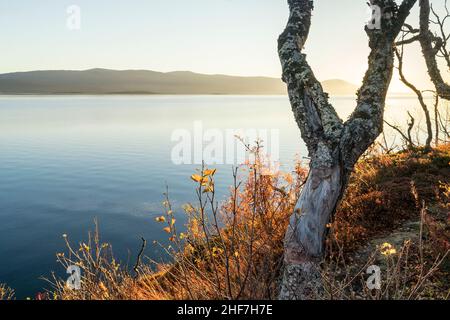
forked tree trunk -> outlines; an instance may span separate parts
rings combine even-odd
[[[369,58],[369,66],[362,85],[358,92],[356,109],[346,123],[339,118],[335,110],[328,101],[328,95],[324,93],[321,84],[315,77],[306,60],[306,55],[301,52],[309,34],[313,4],[312,0],[288,0],[290,11],[289,21],[285,30],[279,39],[279,54],[283,69],[283,80],[287,83],[290,100],[295,117],[309,151],[311,159],[309,176],[301,194],[297,211],[293,214],[286,234],[285,247],[285,267],[279,299],[287,300],[316,298],[322,288],[320,264],[324,254],[324,245],[327,227],[345,190],[349,176],[359,158],[382,132],[385,101],[392,75],[394,58],[394,41],[416,0],[404,0],[400,7],[392,0],[371,0],[372,4],[379,6],[383,14],[381,21],[381,30],[366,30],[369,37],[369,44],[371,51]]]

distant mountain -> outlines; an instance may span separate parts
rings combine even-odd
[[[136,70],[119,71],[103,69],[92,69],[84,71],[37,71],[0,74],[0,94],[243,94],[250,95],[273,94],[286,94],[286,86],[280,79],[264,77],[242,77],[222,75],[208,75],[189,72],[174,72],[164,73],[152,71]],[[353,95],[356,91],[356,86],[342,80],[328,80],[323,83],[326,91],[333,95]]]
[[[355,95],[358,89],[359,88],[355,85],[346,81],[337,79],[333,79],[331,80],[327,80],[322,82],[322,86],[323,86],[325,92],[327,92],[332,95]]]

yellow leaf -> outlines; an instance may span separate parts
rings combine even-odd
[[[99,284],[99,288],[103,291],[108,291],[108,290],[104,284],[105,283],[101,282]]]
[[[166,231],[164,232],[171,233],[171,228],[169,227],[167,227],[162,230]]]
[[[385,243],[381,245],[380,250],[382,255],[387,256],[395,255],[397,252],[395,248],[392,244],[388,243]]]
[[[208,169],[210,170],[205,170],[203,174],[204,174],[205,178],[207,176],[214,176],[217,170],[218,169]]]
[[[209,185],[205,188],[203,192],[206,193],[210,193],[214,192],[214,185],[211,184]]]
[[[155,220],[158,222],[165,222],[166,220],[167,219],[163,216],[159,217],[158,216]]]
[[[199,183],[203,181],[203,177],[197,174],[195,174],[191,176],[191,179],[196,182],[200,182]]]
[[[217,257],[221,255],[224,251],[223,249],[215,247],[213,247],[212,252],[213,257]]]
[[[209,181],[209,178],[207,177],[203,177],[201,182],[203,186],[207,185]]]

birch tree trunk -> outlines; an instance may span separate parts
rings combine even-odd
[[[345,190],[349,176],[360,157],[382,132],[383,126],[383,116],[387,91],[392,77],[394,61],[394,42],[411,9],[417,0],[406,0],[399,6],[392,0],[372,0],[371,4],[379,6],[383,14],[381,18],[381,29],[370,29],[366,27],[371,52],[369,57],[368,68],[361,87],[357,94],[357,107],[347,122],[342,121],[328,100],[328,96],[323,89],[306,60],[306,56],[302,51],[309,34],[313,5],[312,0],[288,0],[290,15],[286,30],[280,35],[278,49],[283,71],[283,81],[287,84],[290,101],[294,115],[308,149],[311,159],[309,176],[303,190],[298,204],[298,208],[291,218],[285,241],[285,268],[279,298],[283,300],[312,299],[322,290],[320,263],[323,258],[327,225],[330,221]]]

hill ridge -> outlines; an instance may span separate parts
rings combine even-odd
[[[286,95],[286,87],[281,79],[261,76],[235,76],[223,74],[203,74],[190,71],[183,71],[161,72],[150,70],[116,70],[100,68],[92,68],[85,70],[42,70],[6,73],[0,75],[0,94],[113,94],[117,93],[124,94],[219,94],[227,95],[234,94],[259,95]],[[332,95],[354,95],[358,87],[346,81],[338,79],[331,79],[323,82],[324,89]]]

